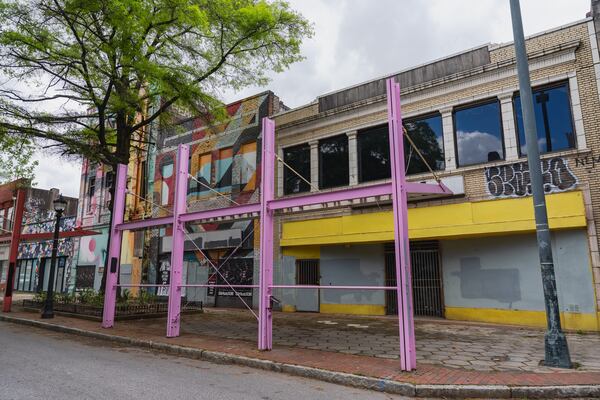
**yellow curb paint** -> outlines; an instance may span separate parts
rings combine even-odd
[[[294,305],[289,305],[285,304],[283,305],[282,306],[282,312],[296,312],[296,306]]]

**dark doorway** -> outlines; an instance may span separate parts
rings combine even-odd
[[[410,243],[413,299],[414,315],[421,316],[444,317],[443,292],[441,273],[441,266],[439,250],[439,245],[437,241],[423,241]],[[392,244],[386,244],[385,251],[385,262],[386,286],[396,286],[395,254],[393,242]],[[397,304],[397,292],[389,289],[386,293],[386,313],[391,315],[398,313]]]
[[[253,285],[253,274],[254,262],[253,258],[231,258],[224,265],[220,259],[218,263],[220,273],[216,276],[216,281],[218,285]],[[239,288],[233,289],[226,287],[216,289],[215,307],[238,308],[246,308],[245,303],[252,307],[252,289]],[[223,258],[227,258],[226,254]]]

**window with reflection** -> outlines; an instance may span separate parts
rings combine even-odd
[[[323,139],[319,141],[319,186],[321,189],[347,185],[349,184],[349,169],[348,140],[347,135],[344,134],[334,137]]]
[[[298,176],[295,172],[299,174],[305,179],[310,182],[310,145],[306,143],[303,144],[283,149],[283,158],[285,163],[296,172],[291,171],[288,167],[284,165],[284,171],[283,175],[284,183],[284,194],[292,194],[310,191],[310,185]]]
[[[436,114],[405,120],[404,125],[408,134],[423,157],[424,161],[405,137],[404,143],[406,171],[407,175],[421,173],[430,172],[425,162],[434,170],[443,170],[445,167],[445,160],[443,140],[442,118],[440,114]]]
[[[357,136],[358,156],[358,176],[359,182],[365,182],[390,178],[391,175],[388,124],[358,132]]]
[[[536,124],[538,149],[542,153],[572,149],[576,147],[576,141],[572,118],[568,84],[565,82],[560,84],[533,90],[533,99]],[[514,98],[514,108],[517,124],[519,143],[520,156],[527,156],[526,141],[522,113],[520,96],[517,93]]]
[[[456,140],[457,166],[465,166],[501,160],[504,159],[504,151],[500,109],[500,103],[495,99],[494,101],[458,108],[454,112],[454,125]]]

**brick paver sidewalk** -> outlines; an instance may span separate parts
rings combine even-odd
[[[165,319],[158,319],[139,321],[118,321],[114,328],[107,330],[101,328],[98,322],[58,316],[54,319],[46,322],[96,332],[107,333],[155,342],[171,344],[290,364],[301,365],[320,369],[417,384],[496,385],[524,386],[581,385],[592,385],[600,383],[600,371],[584,370],[556,370],[544,369],[544,372],[533,372],[517,370],[507,371],[484,371],[460,368],[455,368],[423,362],[419,363],[416,371],[409,373],[399,372],[398,360],[324,350],[303,348],[290,345],[275,344],[274,349],[268,352],[257,351],[255,342],[251,340],[226,338],[219,329],[209,334],[190,333],[190,326],[203,323],[207,327],[216,328],[212,319],[228,322],[228,331],[233,332],[245,331],[249,328],[243,320],[236,322],[239,317],[233,318],[237,313],[217,313],[209,312],[199,317],[184,316],[184,325],[181,337],[170,339],[165,338]],[[284,320],[296,321],[296,326],[305,325],[310,316],[289,316],[277,313],[275,324],[277,329],[287,325]],[[339,322],[346,319],[318,315],[313,323],[325,326],[332,326],[331,322]],[[19,312],[13,312],[9,316],[36,320],[40,320],[38,314]],[[362,331],[367,328],[359,328],[366,342],[375,343],[379,337],[372,337]],[[443,324],[427,322],[424,324],[434,324],[443,337],[445,328]],[[371,319],[367,318],[357,325],[369,325]],[[597,349],[587,348],[590,352],[597,351]],[[256,334],[255,324],[251,333]],[[316,321],[330,321],[327,323],[320,323]]]
[[[520,327],[465,323],[442,320],[418,319],[416,323],[417,362],[480,371],[497,371],[564,372],[565,370],[539,366],[544,356],[544,331]],[[280,345],[391,359],[399,359],[397,318],[392,317],[348,316],[301,313],[275,313],[273,339],[275,347]],[[185,315],[182,319],[182,330],[187,333],[247,340],[256,343],[256,320],[249,312],[238,310],[207,309],[205,315]],[[583,334],[567,334],[572,358],[581,371],[600,371],[600,335],[593,333]]]

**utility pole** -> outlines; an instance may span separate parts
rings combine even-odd
[[[548,222],[547,213],[537,138],[537,133],[529,71],[519,0],[510,0],[510,5],[520,92],[521,104],[527,149],[527,155],[533,198],[537,237],[547,321],[547,330],[545,334],[545,358],[543,363],[547,366],[567,368],[572,368],[566,337],[561,329],[560,315],[557,292],[550,233]]]

